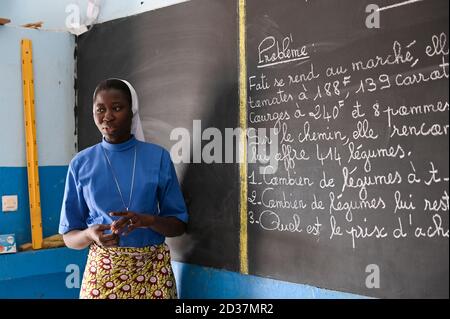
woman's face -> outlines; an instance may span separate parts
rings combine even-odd
[[[107,141],[111,143],[122,143],[129,139],[131,134],[132,114],[131,107],[124,94],[121,90],[113,89],[99,91],[94,101],[93,110],[95,124]]]

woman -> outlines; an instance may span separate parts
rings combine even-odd
[[[185,232],[188,216],[173,164],[167,151],[161,147],[144,141],[138,111],[138,99],[134,89],[127,81],[116,79],[108,79],[100,83],[95,90],[93,98],[93,116],[96,125],[103,136],[103,141],[78,153],[69,165],[63,202],[59,229],[67,246],[74,249],[82,249],[90,245],[88,258],[79,298],[176,298],[176,286],[170,262],[170,250],[164,242],[166,237],[179,236]]]

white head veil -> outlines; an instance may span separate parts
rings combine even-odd
[[[137,140],[139,140],[145,142],[145,139],[139,114],[139,106],[138,97],[136,92],[133,86],[127,81],[122,79],[116,78],[111,78],[107,80],[112,80],[112,79],[121,81],[127,85],[130,91],[131,95],[132,104],[131,106],[133,117],[132,116],[131,134],[133,134]]]
[[[131,134],[134,134],[135,138],[138,140],[145,142],[145,139],[139,113],[139,108],[138,97],[136,92],[133,86],[127,81],[122,79],[118,79],[127,85],[131,93],[132,105],[132,112],[133,114],[131,130]]]

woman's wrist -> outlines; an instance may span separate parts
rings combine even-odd
[[[93,243],[94,241],[93,235],[92,233],[92,229],[93,228],[89,227],[84,230],[84,234],[87,241],[88,243],[89,241],[89,245]]]
[[[149,228],[154,224],[155,216],[151,215],[143,214],[144,220],[144,227]]]

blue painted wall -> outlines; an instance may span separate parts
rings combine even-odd
[[[34,252],[25,252],[13,255],[4,255],[0,260],[0,299],[25,298],[53,299],[78,298],[84,266],[87,258],[87,250],[78,251],[65,248],[52,249]],[[313,299],[360,298],[360,296],[302,285],[294,284],[260,277],[243,275],[237,273],[182,263],[172,262],[178,290],[179,297],[183,299],[288,299]],[[34,267],[29,267],[30,263]]]
[[[5,234],[14,233],[16,236],[16,241],[18,245],[31,242],[31,237],[29,211],[29,202],[27,184],[27,169],[24,167],[0,167],[0,195],[7,195],[13,194],[18,196],[18,208],[17,212],[0,213],[0,234]],[[67,166],[46,166],[44,167],[39,167],[40,185],[41,200],[43,235],[46,237],[56,234],[58,231],[59,217],[67,170]]]
[[[67,299],[78,298],[79,289],[75,288],[71,289],[66,286],[66,277],[72,273],[66,271],[68,265],[78,265],[81,277],[86,260],[87,250],[78,251],[65,248],[58,248],[44,250],[23,252],[15,254],[0,255],[0,299]]]
[[[59,221],[59,215],[68,163],[76,152],[76,142],[74,113],[75,99],[74,89],[75,61],[74,55],[75,37],[67,32],[50,32],[21,28],[12,23],[0,27],[0,195],[18,195],[18,209],[14,212],[0,212],[0,234],[15,233],[17,246],[31,241],[31,236],[26,158],[22,89],[21,58],[21,39],[26,38],[32,40],[35,95],[36,136],[38,147],[38,156],[43,232],[44,237],[56,234]],[[11,255],[0,255],[0,297],[37,298],[48,296],[50,292],[61,297],[71,297],[58,287],[60,274],[52,268],[51,264],[63,261],[72,255],[48,255],[46,250],[37,252],[23,252]],[[0,16],[13,19],[13,11],[17,16],[34,6],[23,6],[23,1],[0,1]],[[28,22],[40,21],[29,18]]]
[[[44,236],[56,235],[67,165],[76,152],[75,122],[74,117],[75,96],[74,83],[75,59],[74,60],[75,37],[68,33],[47,32],[7,26],[0,27],[0,155],[0,195],[18,195],[18,210],[13,212],[0,212],[0,234],[15,233],[18,246],[31,240],[28,188],[26,165],[26,156],[21,65],[21,39],[26,38],[32,41],[35,94],[35,105],[36,137],[38,148],[41,204]]]

